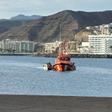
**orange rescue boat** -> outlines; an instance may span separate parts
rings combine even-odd
[[[66,42],[65,42],[61,44],[60,47],[58,56],[55,61],[55,65],[54,63],[53,68],[55,71],[61,71],[59,72],[66,71],[71,71],[76,70],[76,68],[74,62],[71,62],[71,58],[67,51]]]

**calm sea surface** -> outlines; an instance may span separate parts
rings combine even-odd
[[[42,64],[51,61],[49,62],[54,63],[55,58],[36,57],[24,56],[1,56],[0,59],[0,94],[16,94],[35,95],[53,95],[72,96],[112,96],[112,59],[101,59],[81,58],[72,58],[76,65],[77,69],[76,71],[69,72],[65,72],[45,71],[42,68]]]

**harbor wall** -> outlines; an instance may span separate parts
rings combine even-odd
[[[112,58],[112,54],[70,54],[72,58]],[[14,54],[10,53],[6,53],[4,54],[0,54],[0,56],[32,56],[45,57],[57,57],[57,55],[55,54],[43,54],[29,53],[12,53]]]
[[[71,54],[69,55],[73,58],[112,58],[112,54]],[[51,54],[44,54],[40,55],[36,55],[34,56],[38,56],[51,57],[57,57],[57,55]]]

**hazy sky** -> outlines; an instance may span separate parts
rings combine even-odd
[[[31,15],[35,14],[33,15],[49,15],[55,13],[59,11],[65,10],[84,11],[98,11],[111,10],[112,8],[112,0],[0,0],[0,19],[3,18],[11,18],[9,17],[15,16],[19,14]]]

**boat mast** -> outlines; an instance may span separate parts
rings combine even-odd
[[[61,27],[61,23],[60,25],[60,43],[62,39],[61,37],[62,37]]]
[[[59,27],[60,31],[60,35],[59,39],[60,43],[59,48],[59,55],[61,53],[62,49],[62,44],[61,46],[62,42],[61,44],[62,39],[62,35],[61,28],[61,23]]]
[[[63,51],[67,52],[67,50],[68,44],[66,40],[62,41],[62,25],[60,23],[60,39],[59,39],[61,43],[59,47],[59,53],[62,53]]]

